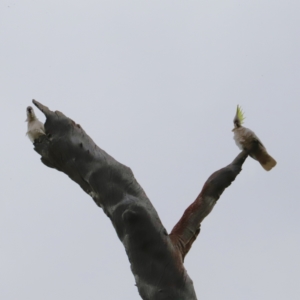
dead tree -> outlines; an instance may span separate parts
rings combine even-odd
[[[224,190],[234,181],[248,155],[244,150],[227,166],[213,173],[205,183],[198,197],[186,210],[169,235],[162,224],[156,211],[143,190],[136,180],[130,168],[120,163],[96,145],[80,126],[59,111],[54,112],[33,99],[33,103],[46,115],[45,129],[47,134],[35,141],[34,148],[41,156],[41,161],[47,166],[65,173],[83,189],[86,193],[90,195],[98,206],[102,208],[111,221],[120,240],[123,244],[128,257],[140,296],[145,300],[193,300],[197,299],[192,282],[183,264],[186,255],[199,234],[201,222],[211,211]]]

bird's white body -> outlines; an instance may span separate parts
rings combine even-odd
[[[241,126],[233,129],[234,135],[234,139],[236,144],[241,150],[250,149],[251,145],[251,143],[253,140],[257,140],[260,144],[262,144],[258,137],[256,135],[253,131],[245,127]]]
[[[28,122],[28,129],[27,134],[29,138],[32,143],[40,136],[45,134],[44,124],[43,123],[39,121],[34,112],[33,108],[29,106],[28,108],[27,106],[27,117],[26,121]]]

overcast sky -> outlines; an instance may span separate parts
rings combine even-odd
[[[109,220],[91,198],[64,174],[44,166],[26,135],[26,108],[33,98],[53,109],[61,111],[81,125],[99,146],[119,161],[130,167],[157,210],[166,229],[170,231],[188,206],[195,199],[209,175],[232,161],[239,152],[232,138],[233,119],[237,103],[242,106],[246,115],[245,126],[255,131],[279,165],[268,173],[255,161],[248,157],[240,175],[224,193],[211,213],[203,222],[201,232],[186,259],[185,266],[194,283],[198,299],[265,300],[299,299],[300,259],[299,139],[300,121],[300,58],[300,0],[204,1],[102,1],[96,0],[74,1],[0,0],[0,87],[1,111],[0,126],[2,142],[0,216],[0,298],[4,300],[93,300],[140,299],[126,254]],[[38,117],[44,122],[44,116],[36,110]]]

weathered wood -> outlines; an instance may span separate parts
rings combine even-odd
[[[228,166],[215,173],[208,179],[196,201],[188,208],[169,236],[160,220],[156,211],[143,190],[136,180],[130,168],[118,162],[95,144],[80,126],[60,112],[54,112],[33,99],[34,104],[43,112],[46,117],[45,128],[46,134],[34,142],[35,149],[41,156],[42,162],[47,166],[65,173],[85,191],[105,213],[110,219],[120,240],[123,244],[129,259],[138,290],[143,300],[197,300],[192,281],[183,266],[183,259],[200,231],[200,223],[211,210],[226,187],[233,181],[240,171],[247,154],[243,152]]]
[[[205,183],[201,192],[194,202],[188,207],[179,221],[174,227],[170,235],[171,238],[174,244],[180,251],[183,259],[190,249],[193,243],[196,239],[200,231],[200,225],[203,220],[212,210],[217,201],[223,192],[235,179],[240,172],[243,164],[248,155],[245,151],[242,151],[231,164],[213,173]]]

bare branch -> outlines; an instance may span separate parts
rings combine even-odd
[[[97,146],[79,125],[59,112],[53,112],[40,103],[34,100],[33,102],[46,116],[45,130],[46,134],[34,142],[35,150],[42,156],[41,160],[47,166],[63,172],[80,185],[83,190],[93,198],[97,205],[101,207],[110,219],[120,240],[123,244],[131,265],[131,269],[134,276],[139,293],[144,300],[197,300],[192,281],[189,277],[183,265],[179,251],[175,248],[159,218],[157,213],[141,187],[136,180],[131,170],[117,161]]]
[[[47,166],[65,173],[85,191],[105,213],[109,217],[128,256],[139,293],[144,300],[197,300],[193,285],[183,265],[183,260],[200,232],[200,225],[202,221],[211,211],[225,188],[229,186],[239,173],[248,154],[242,151],[233,162],[226,167],[212,174],[205,183],[199,196],[186,210],[180,220],[169,235],[162,224],[156,211],[143,190],[136,180],[130,168],[121,164],[96,145],[80,126],[60,112],[51,110],[34,99],[33,103],[46,115],[45,130],[46,134],[34,141],[35,150],[41,155],[42,162]]]
[[[203,220],[211,211],[224,190],[232,183],[240,172],[243,164],[249,153],[242,151],[231,164],[213,173],[208,179],[204,185],[201,192],[194,202],[188,207],[179,221],[174,227],[170,235],[170,237],[175,247],[178,248],[181,253],[183,259],[190,249],[193,243],[196,239],[200,231],[200,225]]]

